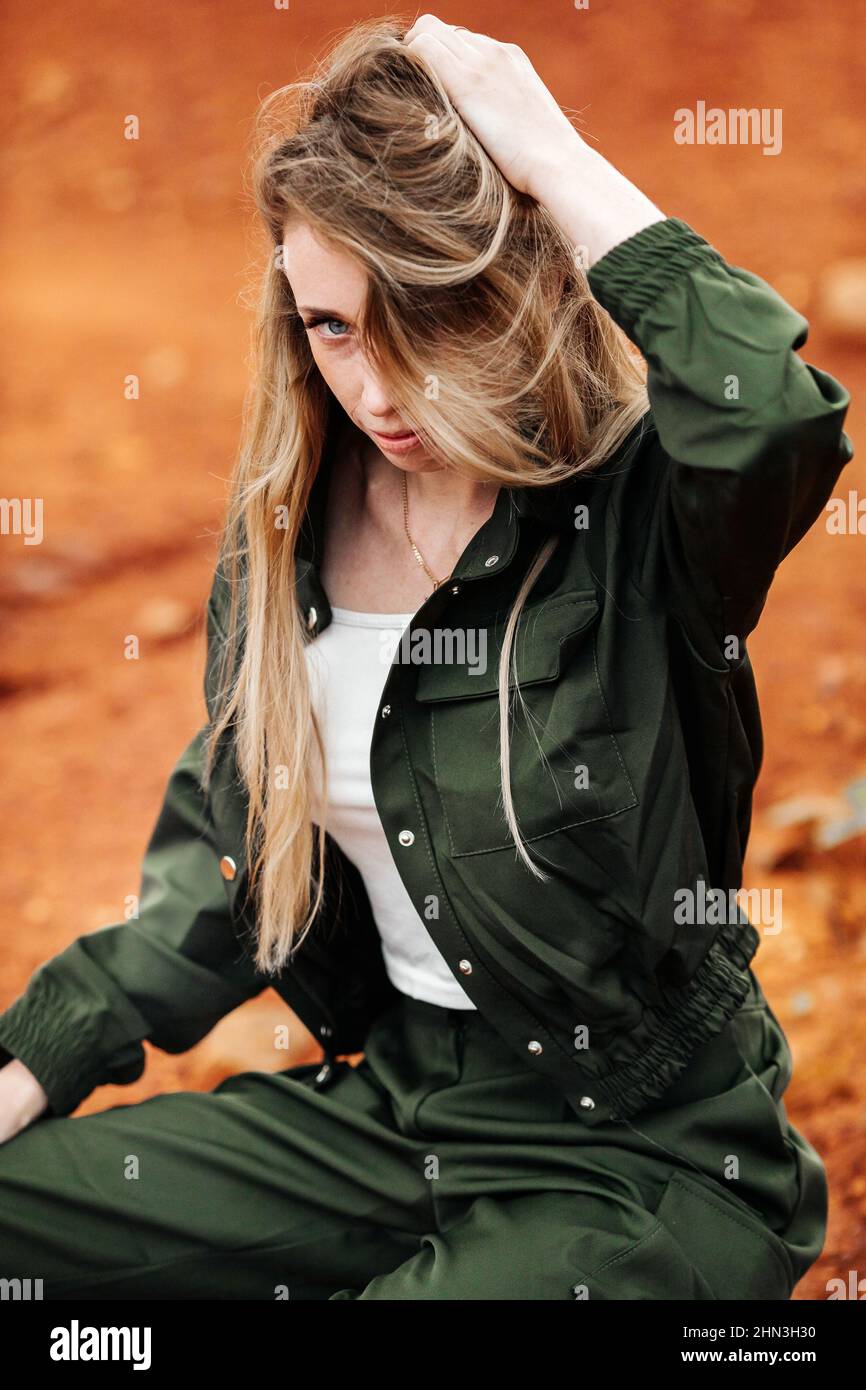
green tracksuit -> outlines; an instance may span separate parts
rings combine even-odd
[[[782,1095],[791,1073],[786,1040],[752,975],[748,1002],[716,1038],[700,1047],[674,1087],[634,1122],[583,1127],[555,1084],[532,1075],[478,1013],[403,999],[378,1016],[359,1066],[340,1061],[327,1085],[318,1084],[319,1064],[232,1076],[209,1093],[179,1092],[81,1118],[44,1117],[0,1149],[0,1276],[42,1278],[45,1299],[437,1299],[784,1300],[823,1247],[827,1201],[825,1170],[816,1152],[787,1121]]]
[[[478,1014],[455,1033],[447,1012],[403,1000],[388,978],[361,875],[329,836],[324,907],[289,968],[272,977],[256,970],[248,948],[255,913],[244,850],[247,803],[227,736],[208,795],[199,785],[203,726],[176,762],[144,860],[139,918],[85,934],[41,967],[0,1018],[0,1062],[19,1056],[47,1090],[51,1113],[0,1150],[0,1278],[29,1273],[59,1290],[95,1287],[270,1297],[277,1282],[297,1296],[539,1297],[785,1297],[823,1247],[827,1192],[821,1160],[783,1113],[791,1053],[750,968],[763,927],[729,901],[740,885],[763,739],[748,645],[777,567],[816,521],[854,447],[842,428],[850,398],[837,380],[799,358],[809,325],[759,277],[729,263],[687,223],[668,217],[618,244],[588,271],[593,294],[646,357],[650,408],[600,470],[550,488],[501,488],[493,512],[410,623],[408,635],[479,628],[489,636],[487,670],[394,657],[372,733],[370,767],[375,802],[408,897]],[[172,1095],[71,1122],[67,1118],[96,1085],[135,1081],[144,1066],[143,1040],[173,1053],[193,1046],[222,1016],[272,985],[325,1049],[324,1066],[234,1078],[211,1095]],[[507,614],[533,556],[552,533],[559,543],[529,593],[516,637],[515,666],[527,713],[512,722],[511,779],[515,810],[530,852],[548,876],[541,884],[518,858],[499,804],[497,666]],[[332,617],[320,570],[333,437],[329,430],[298,544],[294,582],[311,641]],[[212,718],[229,595],[221,563],[208,600],[207,709]],[[141,1158],[138,1178],[123,1176],[127,1154]],[[366,1059],[354,1072],[342,1058],[361,1050]]]

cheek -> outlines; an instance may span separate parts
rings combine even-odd
[[[313,345],[312,351],[315,362],[324,380],[338,401],[345,406],[353,403],[357,393],[355,378],[357,374],[352,365],[349,355]]]

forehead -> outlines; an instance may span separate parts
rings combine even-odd
[[[283,232],[283,268],[298,306],[340,308],[347,314],[355,315],[363,302],[367,280],[363,267],[342,248],[328,241],[306,222],[294,221]]]

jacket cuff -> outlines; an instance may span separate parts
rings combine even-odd
[[[636,342],[636,324],[642,313],[655,302],[667,287],[698,266],[712,264],[724,267],[725,263],[720,253],[688,224],[678,217],[655,222],[615,246],[597,261],[586,274],[593,296],[628,335]]]
[[[17,1057],[31,1072],[47,1094],[49,1110],[55,1116],[67,1116],[101,1083],[127,1084],[139,1078],[144,1068],[146,1058],[138,1036],[143,1035],[143,1022],[137,1012],[127,1007],[124,1015],[113,1020],[106,1010],[96,1015],[84,1010],[79,999],[53,977],[48,965],[38,968],[25,991],[0,1016],[0,1065]]]

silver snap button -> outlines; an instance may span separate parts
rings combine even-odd
[[[415,837],[414,833],[407,829],[404,829],[399,833],[398,838],[400,844],[404,846],[410,846],[414,843]]]
[[[453,596],[459,594],[461,586],[459,584],[455,584],[451,586],[450,592]]]
[[[333,1028],[326,1024],[322,1024],[319,1029],[320,1035],[324,1037],[328,1037],[332,1036],[333,1032]]]
[[[590,1096],[583,1096],[580,1100],[580,1106],[585,1109],[595,1109],[595,1102]]]
[[[528,1050],[535,1055],[541,1055],[543,1051],[541,1043],[536,1040],[533,1040],[528,1043]]]
[[[220,871],[223,877],[228,881],[232,881],[236,877],[237,865],[233,858],[226,855],[221,858],[219,862]]]
[[[484,563],[486,567],[490,568],[497,563],[499,559],[499,555],[492,555],[486,559]]]
[[[391,705],[387,704],[381,708],[381,717],[386,718],[390,715],[391,711]]]
[[[471,975],[472,971],[472,965],[468,960],[464,959],[459,962],[459,970],[465,975]]]
[[[317,623],[317,611],[315,607],[311,606],[307,615],[307,625],[309,629],[313,629]]]

